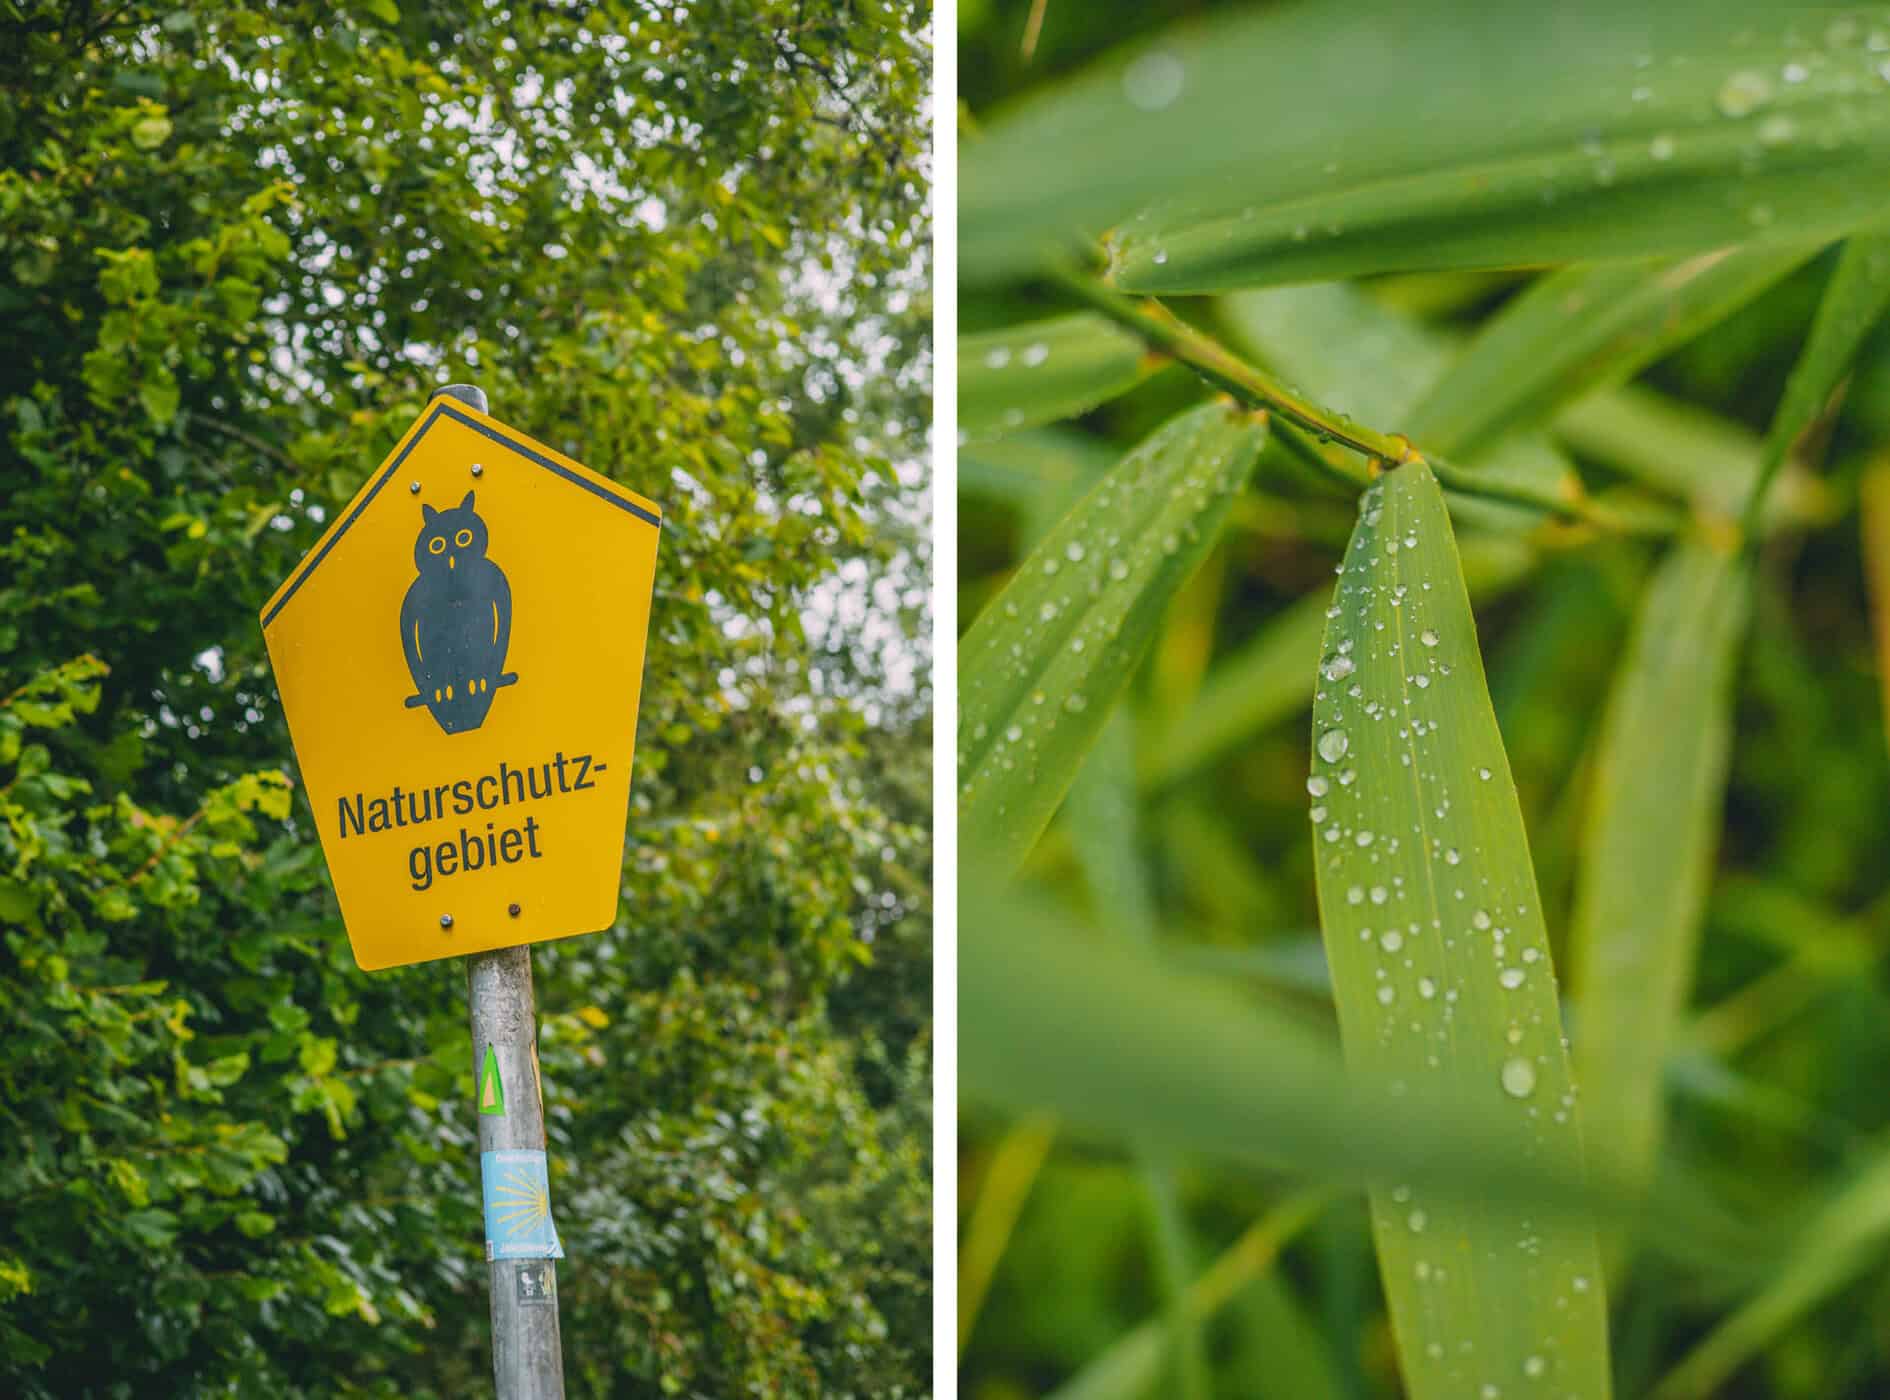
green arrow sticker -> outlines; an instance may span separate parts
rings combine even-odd
[[[505,1114],[504,1092],[495,1047],[489,1044],[487,1049],[479,1079],[477,1099],[479,1113],[483,1115],[501,1116]]]

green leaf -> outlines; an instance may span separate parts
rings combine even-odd
[[[1075,416],[1133,387],[1158,365],[1138,339],[1097,314],[1079,314],[959,339],[958,410],[961,430],[973,438],[1009,432]]]
[[[168,116],[160,113],[143,117],[131,126],[132,144],[141,151],[152,151],[163,145],[170,138],[174,127]]]
[[[1316,1219],[1326,1200],[1322,1193],[1309,1192],[1283,1202],[1249,1228],[1231,1248],[1185,1292],[1179,1306],[1189,1324],[1197,1326],[1229,1302],[1243,1286],[1268,1276],[1285,1246]],[[1158,1391],[1162,1378],[1162,1365],[1174,1319],[1145,1323],[1123,1334],[1072,1378],[1049,1394],[1049,1400],[1136,1400]]]
[[[1204,557],[1257,458],[1266,433],[1263,421],[1217,401],[1188,411],[1167,423],[1098,483],[1020,565],[1011,582],[978,618],[960,644],[960,822],[968,845],[998,854],[1012,866],[1022,860],[1057,808],[1098,731],[1152,639],[1167,603]]]
[[[1134,724],[1130,708],[1120,706],[1106,727],[1072,789],[1065,816],[1072,843],[1101,922],[1117,937],[1148,947],[1158,936],[1154,896],[1140,849],[1134,775]],[[1193,1251],[1172,1161],[1158,1150],[1146,1146],[1136,1151],[1151,1223],[1151,1249],[1165,1307],[1172,1364],[1166,1393],[1195,1400],[1208,1394],[1208,1361],[1198,1317],[1189,1304],[1188,1285],[1194,1273]]]
[[[1663,1072],[1690,989],[1710,874],[1721,824],[1732,724],[1734,665],[1748,609],[1748,581],[1741,557],[1722,545],[1692,538],[1675,546],[1646,590],[1631,641],[1620,664],[1599,737],[1569,939],[1574,1001],[1579,1010],[1576,1057],[1589,1131],[1632,1178],[1651,1172],[1659,1142]]]
[[[1388,473],[1364,495],[1326,631],[1314,710],[1313,818],[1319,908],[1347,1061],[1366,1083],[1494,1108],[1508,1149],[1580,1174],[1584,1157],[1545,926],[1518,801],[1484,678],[1476,631],[1442,492],[1421,460]],[[1579,1220],[1525,1224],[1510,1212],[1443,1199],[1420,1185],[1401,1184],[1372,1191],[1374,1231],[1407,1389],[1414,1398],[1453,1397],[1539,1378],[1558,1392],[1604,1397],[1610,1388],[1605,1310],[1595,1231]]]
[[[1158,952],[1099,938],[974,854],[964,860],[960,876],[960,1087],[967,1102],[1058,1115],[1072,1135],[1098,1135],[1123,1143],[1158,1142],[1173,1153],[1302,1174],[1330,1186],[1408,1184],[1487,1222],[1509,1220],[1508,1251],[1515,1250],[1515,1213],[1527,1213],[1537,1240],[1560,1239],[1564,1222],[1576,1222],[1586,1238],[1591,1211],[1618,1209],[1628,1197],[1599,1164],[1584,1177],[1580,1164],[1516,1134],[1517,1117],[1527,1110],[1497,1090],[1466,1099],[1438,1093],[1430,1078],[1411,1079],[1397,1096],[1349,1077],[1326,1027],[1276,1002],[1239,996],[1226,980],[1185,975]],[[1660,1194],[1642,1221],[1651,1244],[1717,1269],[1757,1271],[1769,1262],[1762,1237],[1714,1208],[1693,1182],[1680,1180]]]
[[[960,182],[959,251],[968,281],[1019,275],[1070,234],[1118,229],[1118,273],[1124,287],[1165,292],[1325,280],[1400,269],[1541,263],[1701,252],[1752,239],[1838,237],[1890,215],[1890,90],[1876,70],[1883,56],[1861,42],[1809,45],[1793,11],[1752,0],[1683,0],[1658,6],[1611,0],[1553,9],[1434,0],[1395,6],[1325,2],[1219,16],[1116,53],[1077,77],[989,117],[982,140],[965,143]]]
[[[1890,1155],[1879,1150],[1853,1179],[1835,1193],[1801,1233],[1764,1288],[1715,1327],[1653,1391],[1653,1400],[1700,1400],[1727,1393],[1725,1383],[1746,1363],[1839,1289],[1853,1282],[1867,1270],[1880,1267],[1886,1242],[1890,1242]]]
[[[1436,384],[1406,431],[1421,446],[1449,454],[1474,453],[1514,426],[1542,423],[1565,404],[1591,389],[1621,382],[1758,295],[1816,254],[1817,244],[1802,243],[1713,253],[1677,263],[1598,264],[1575,267],[1541,278],[1486,323],[1444,379]]]
[[[1822,299],[1809,339],[1794,367],[1766,437],[1757,479],[1747,511],[1748,526],[1761,509],[1766,491],[1791,446],[1819,414],[1868,333],[1890,303],[1890,234],[1853,237],[1845,246]]]
[[[1579,453],[1605,464],[1646,485],[1723,516],[1735,514],[1749,495],[1759,462],[1760,440],[1750,429],[1732,420],[1667,395],[1637,382],[1586,394],[1558,411],[1552,428],[1557,439]],[[1796,493],[1792,504],[1803,508],[1802,493]]]

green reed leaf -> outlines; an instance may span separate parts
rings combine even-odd
[[[1800,1235],[1763,1288],[1711,1331],[1653,1391],[1653,1400],[1700,1400],[1727,1393],[1725,1385],[1734,1372],[1842,1287],[1854,1282],[1866,1269],[1879,1267],[1890,1242],[1890,1154],[1880,1148],[1850,1182],[1837,1190]]]
[[[1864,37],[1887,18],[1882,5],[1853,11],[1850,27],[1830,38],[1793,9],[1751,0],[1597,0],[1578,6],[1492,6],[1471,0],[1423,0],[1398,6],[1327,1],[1217,16],[1112,54],[1083,73],[989,116],[961,160],[959,250],[967,281],[1019,275],[1068,236],[1117,230],[1121,285],[1143,291],[1202,291],[1448,266],[1508,266],[1642,256],[1681,256],[1748,241],[1837,238],[1890,216],[1890,90]]]
[[[1012,867],[1021,861],[1058,807],[1090,746],[1154,636],[1166,605],[1209,550],[1267,435],[1263,421],[1217,401],[1178,415],[1127,456],[1066,515],[1019,566],[1012,580],[975,622],[960,644],[960,827],[966,847],[997,854]]]
[[[1583,1152],[1544,922],[1516,793],[1484,679],[1475,627],[1442,492],[1422,461],[1391,472],[1365,494],[1326,630],[1314,716],[1313,813],[1319,905],[1346,1057],[1365,1082],[1489,1106],[1510,1151],[1582,1172]],[[1523,1219],[1484,1203],[1470,1208],[1416,1184],[1400,1184],[1372,1190],[1374,1230],[1407,1390],[1419,1400],[1541,1383],[1557,1392],[1606,1397],[1609,1385],[1605,1306],[1594,1230],[1588,1221]]]
[[[1767,433],[1757,479],[1745,514],[1749,529],[1761,509],[1766,492],[1790,448],[1821,411],[1868,333],[1890,303],[1890,234],[1852,237],[1846,244],[1821,301],[1808,342],[1793,369],[1784,394]]]
[[[1252,1226],[1182,1297],[1188,1324],[1196,1326],[1227,1304],[1241,1288],[1267,1277],[1283,1248],[1316,1219],[1328,1198],[1325,1192],[1309,1191],[1288,1199]],[[1125,1333],[1063,1385],[1051,1393],[1047,1400],[1138,1400],[1155,1391],[1162,1378],[1162,1362],[1173,1321],[1149,1321]]]
[[[1486,322],[1446,376],[1434,386],[1407,431],[1417,444],[1440,452],[1472,454],[1514,426],[1541,424],[1562,406],[1590,389],[1625,381],[1654,360],[1742,306],[1816,254],[1817,244],[1803,243],[1716,252],[1678,262],[1582,265],[1543,277]]]
[[[1711,869],[1721,824],[1732,723],[1734,666],[1749,604],[1745,565],[1727,545],[1692,538],[1675,545],[1648,586],[1604,716],[1588,809],[1569,942],[1574,1000],[1579,1012],[1576,1058],[1588,1130],[1631,1177],[1651,1171],[1659,1144],[1663,1074],[1689,994]]]
[[[1075,416],[1130,389],[1161,363],[1148,353],[1140,340],[1097,314],[1077,314],[960,338],[958,350],[958,414],[961,431],[971,438],[1007,433]]]
[[[1064,821],[1100,923],[1115,936],[1147,948],[1157,937],[1155,900],[1139,844],[1134,775],[1134,726],[1131,708],[1117,707],[1071,790]],[[1208,1394],[1208,1360],[1198,1320],[1185,1297],[1193,1272],[1193,1250],[1172,1160],[1159,1150],[1144,1144],[1136,1153],[1148,1203],[1152,1252],[1165,1305],[1173,1364],[1168,1392],[1183,1400],[1200,1400]]]

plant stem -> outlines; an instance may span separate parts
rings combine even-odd
[[[1324,439],[1340,442],[1366,456],[1398,465],[1409,458],[1413,449],[1403,437],[1387,436],[1307,400],[1268,373],[1245,362],[1210,337],[1183,322],[1157,300],[1131,298],[1089,278],[1061,270],[1053,276],[1063,286],[1158,350],[1185,364],[1197,374],[1252,407],[1265,408]]]
[[[1180,363],[1248,407],[1276,414],[1275,430],[1298,454],[1330,475],[1356,488],[1368,485],[1380,472],[1419,460],[1427,461],[1446,492],[1522,506],[1619,533],[1671,533],[1678,521],[1662,511],[1628,515],[1610,510],[1577,493],[1564,494],[1516,483],[1498,481],[1419,452],[1403,434],[1385,434],[1310,401],[1266,371],[1248,363],[1208,335],[1182,321],[1156,299],[1129,297],[1081,273],[1059,268],[1050,274],[1059,285],[1141,339],[1151,348]],[[1345,445],[1368,460],[1357,464],[1323,452],[1300,434]]]

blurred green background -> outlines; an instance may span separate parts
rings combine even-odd
[[[1890,1012],[1880,963],[1890,924],[1890,788],[1883,677],[1866,574],[1890,557],[1881,519],[1858,504],[1890,474],[1890,324],[1867,338],[1846,389],[1798,444],[1778,493],[1787,521],[1760,544],[1751,622],[1738,655],[1731,768],[1688,1016],[1665,1074],[1668,1164],[1716,1206],[1780,1228],[1881,1158],[1890,1117]],[[1309,677],[1248,668],[1230,695],[1221,668],[1290,628],[1295,607],[1322,609],[1355,515],[1352,499],[1264,463],[1225,536],[1175,602],[1110,734],[1135,748],[1139,845],[1168,958],[1330,1026],[1306,806]],[[974,1399],[1175,1392],[1115,1385],[1098,1360],[1162,1311],[1178,1261],[1186,1279],[1228,1264],[1242,1235],[1303,1185],[1193,1159],[1177,1164],[1174,1202],[1151,1199],[1150,1175],[1123,1149],[1057,1123],[967,1103],[960,1123],[962,1393]],[[1512,583],[1478,585],[1476,528],[1460,526],[1494,703],[1519,790],[1560,966],[1603,708],[1660,542],[1538,520],[1497,533],[1530,540],[1535,560]],[[1212,1393],[1228,1396],[1396,1395],[1397,1367],[1361,1195],[1325,1200],[1268,1274],[1247,1270],[1204,1326]],[[1837,257],[1827,249],[1646,367],[1631,388],[1578,402],[1548,425],[1595,498],[1643,499],[1641,458],[1671,444],[1623,443],[1596,406],[1619,392],[1727,462],[1755,457]],[[1041,530],[1124,452],[1208,390],[1172,364],[1076,421],[960,446],[959,608],[967,627]],[[1862,1398],[1890,1393],[1890,1307],[1881,1201],[1850,1200],[1816,1252],[1835,1277],[1783,1307],[1765,1342],[1716,1394]],[[1201,3],[968,3],[959,6],[961,141],[968,150],[1008,101],[1051,88],[1101,53],[1216,11],[1266,7]],[[1757,1283],[1645,1253],[1611,1297],[1617,1394],[1642,1395],[1750,1296]],[[1509,304],[1533,273],[1483,271],[1390,275],[1355,284],[1372,303],[1461,341]],[[1232,298],[1165,297],[1178,314],[1299,383],[1318,359],[1329,383],[1373,379],[1384,344],[1246,336]],[[1048,282],[970,286],[959,311],[966,335],[1081,309]],[[1091,925],[1108,922],[1073,848],[1066,811],[1026,864],[1027,881]],[[1205,695],[1230,727],[1178,765],[1166,761],[1199,722]],[[1708,528],[1731,525],[1723,504],[1690,502]],[[1244,321],[1289,320],[1292,291]]]

